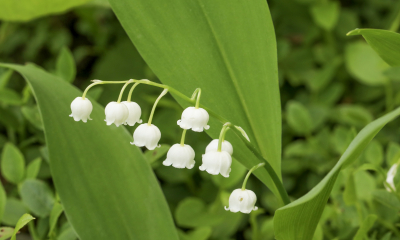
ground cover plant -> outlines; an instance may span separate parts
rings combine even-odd
[[[391,0],[339,1],[318,0],[222,1],[146,1],[142,0],[14,1],[0,1],[0,180],[0,239],[194,239],[276,239],[280,240],[365,239],[400,239],[399,222],[400,199],[398,170],[400,157],[399,119],[400,111],[399,77],[400,57],[400,3]]]

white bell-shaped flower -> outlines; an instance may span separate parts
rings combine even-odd
[[[217,151],[218,149],[218,145],[219,139],[213,139],[207,146],[205,152]],[[233,148],[230,142],[229,142],[225,140],[222,142],[221,149],[222,151],[226,151],[227,152],[231,155],[233,154]]]
[[[209,119],[209,115],[206,110],[202,108],[188,107],[183,112],[181,118],[182,119],[177,121],[178,125],[183,129],[192,129],[192,130],[197,132],[201,132],[205,129],[207,130],[209,129],[209,125],[207,125]]]
[[[120,125],[125,123],[128,117],[129,113],[127,106],[125,104],[116,102],[112,102],[108,103],[105,109],[105,113],[106,117],[105,122],[106,120],[108,126],[114,123],[117,127]]]
[[[143,124],[139,125],[134,132],[133,136],[134,140],[134,141],[130,143],[133,144],[139,147],[147,146],[145,147],[150,150],[154,150],[157,146],[158,148],[158,143],[161,137],[161,133],[159,129],[154,125],[153,124],[149,125],[146,123]]]
[[[127,124],[130,126],[134,126],[136,122],[138,123],[142,123],[142,120],[140,119],[141,115],[141,109],[139,105],[135,102],[133,102],[123,101],[122,103],[127,107],[129,114],[128,113],[128,118],[126,119],[125,124]]]
[[[75,121],[79,121],[81,120],[86,123],[88,119],[91,120],[90,115],[92,111],[93,107],[91,102],[90,102],[88,98],[82,99],[82,97],[76,97],[72,102],[70,107],[72,112],[69,116],[74,118]]]
[[[394,179],[397,173],[397,169],[399,165],[397,163],[393,165],[392,166],[389,170],[387,174],[386,182],[390,185],[393,190],[396,191],[396,185],[395,187]],[[385,186],[386,190],[390,192],[392,191],[389,187]]]
[[[192,147],[188,145],[184,144],[183,146],[180,144],[174,144],[169,150],[167,154],[167,157],[165,161],[163,161],[163,165],[167,166],[171,166],[171,165],[176,168],[186,168],[190,169],[194,167],[195,161],[194,162],[195,153]]]
[[[220,151],[211,151],[213,152],[208,152],[202,155],[202,165],[198,168],[202,171],[206,170],[209,174],[216,175],[220,174],[225,177],[229,177],[229,174],[231,170],[231,166],[232,160],[231,156],[228,152],[224,151],[218,152]]]
[[[254,210],[255,210],[259,209],[255,205],[257,198],[254,192],[250,190],[244,189],[246,190],[239,189],[235,189],[231,194],[229,198],[229,207],[225,206],[225,210],[230,211],[235,213],[238,212],[247,213],[247,214]]]

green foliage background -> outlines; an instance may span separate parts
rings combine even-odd
[[[346,33],[356,28],[368,28],[389,29],[400,9],[400,3],[391,0],[337,1],[291,0],[269,0],[269,4],[277,39],[279,78],[283,121],[282,130],[282,176],[285,187],[293,199],[300,198],[320,182],[336,163],[358,131],[370,122],[400,105],[400,77],[398,68],[388,66],[361,37],[347,37]],[[79,6],[62,13],[57,13],[75,5],[66,6],[40,18],[35,18],[47,12],[24,18],[11,18],[0,11],[0,62],[25,64],[31,62],[84,90],[91,79],[114,80],[147,78],[153,81],[159,80],[140,56],[106,2],[97,1],[76,1]],[[5,68],[0,68],[0,123],[1,181],[7,196],[5,202],[0,188],[0,204],[5,203],[4,213],[0,215],[2,226],[15,226],[19,218],[27,211],[38,218],[22,230],[22,234],[30,235],[35,239],[45,239],[50,232],[50,239],[78,239],[62,211],[50,172],[47,146],[43,131],[43,123],[30,88],[21,76]],[[248,185],[258,196],[257,204],[261,209],[248,215],[231,213],[224,210],[231,191],[241,185],[246,169],[238,161],[233,162],[231,177],[212,176],[194,169],[182,170],[162,166],[161,162],[169,146],[179,141],[181,130],[175,125],[183,109],[169,96],[161,100],[153,122],[162,132],[162,147],[153,152],[145,151],[145,156],[155,172],[176,224],[181,239],[274,239],[272,215],[282,204],[255,176],[250,178]],[[383,129],[362,154],[350,167],[339,173],[313,239],[382,239],[400,239],[400,233],[397,229],[399,202],[382,189],[385,178],[380,172],[386,172],[400,157],[399,121],[395,121]],[[140,85],[132,98],[142,106],[142,117],[145,122],[160,89]],[[97,86],[89,92],[89,97],[96,100],[103,106],[116,99],[121,86]],[[189,131],[186,140],[195,150],[197,163],[201,162],[201,154],[211,139],[204,133],[198,134]],[[135,128],[127,127],[132,133]]]

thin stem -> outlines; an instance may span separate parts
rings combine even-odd
[[[180,145],[183,146],[184,146],[186,131],[188,130],[185,129],[184,128],[182,133]]]
[[[242,187],[243,192],[246,188],[246,186],[249,176],[250,178],[251,173],[260,167],[264,166],[265,164],[266,163],[261,163],[259,164],[254,166],[250,169],[245,178],[242,186]]]
[[[159,96],[156,100],[154,104],[149,118],[148,125],[150,126],[152,121],[155,110],[156,107],[159,101],[168,91],[168,89],[164,89],[164,90]]]
[[[290,200],[288,195],[281,181],[275,171],[270,164],[257,150],[242,134],[236,127],[232,127],[234,128],[231,128],[235,133],[245,144],[253,153],[256,157],[265,162],[265,166],[264,166],[274,183],[277,189],[284,204],[286,205],[290,203]]]
[[[93,83],[88,86],[84,91],[82,97],[83,101],[84,100],[89,89],[96,85],[103,84],[117,84],[126,83],[131,80],[125,81],[106,81],[96,80],[92,80]]]
[[[196,102],[195,108],[198,109],[199,107],[201,93],[201,89],[199,87],[198,90]]]
[[[140,84],[139,82],[136,82],[131,88],[128,95],[127,102],[131,102],[131,98],[133,90],[137,87],[136,86]]]
[[[218,143],[218,147],[217,151],[220,152],[221,152],[222,147],[222,143],[224,140],[226,133],[229,128],[229,127],[231,124],[232,123],[228,122],[224,124],[221,130]]]
[[[195,100],[195,98],[198,92],[202,90],[199,88],[197,88],[193,93],[191,97],[191,100]]]
[[[168,89],[170,93],[175,95],[187,102],[193,104],[195,104],[195,100],[188,97],[177,90],[169,86],[162,84],[152,82],[148,80],[133,80],[136,82],[162,88],[167,89]],[[227,122],[228,121],[224,118],[220,116],[208,108],[200,104],[198,106],[206,110],[209,114],[211,116],[223,123]],[[195,93],[197,94],[198,90],[196,89]]]
[[[122,98],[123,94],[124,91],[127,86],[128,85],[133,82],[133,80],[129,80],[129,81],[125,83],[120,92],[119,97],[117,103],[120,103]]]

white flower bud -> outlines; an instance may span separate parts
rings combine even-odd
[[[173,167],[178,168],[185,168],[185,167],[189,169],[193,168],[195,161],[194,162],[195,153],[192,147],[186,144],[183,146],[180,144],[174,144],[169,150],[167,154],[167,157],[165,161],[163,161],[163,165],[168,166],[172,165]]]
[[[209,129],[209,125],[207,125],[209,118],[207,111],[202,108],[188,107],[183,112],[181,118],[182,119],[177,121],[178,125],[183,129],[192,129],[192,130],[197,132],[201,132],[205,129],[207,130]]]
[[[206,170],[209,174],[216,175],[220,174],[225,177],[229,177],[229,174],[231,170],[231,166],[232,160],[231,156],[228,152],[224,151],[218,152],[220,151],[211,151],[213,152],[208,152],[202,155],[202,165],[198,168],[202,171]]]
[[[255,205],[257,198],[254,192],[250,190],[235,189],[231,194],[229,198],[229,207],[225,206],[225,210],[230,211],[235,213],[238,212],[247,213],[247,214],[254,210],[255,210],[259,209]]]
[[[158,148],[158,143],[161,137],[161,133],[159,129],[154,125],[153,124],[149,125],[146,123],[138,126],[134,132],[133,136],[134,140],[135,141],[130,143],[133,144],[139,147],[147,146],[145,147],[150,150],[154,150],[157,146]]]
[[[138,123],[142,123],[142,120],[140,119],[141,115],[141,109],[139,105],[135,102],[130,102],[125,101],[121,102],[128,108],[128,113],[129,111],[128,117],[125,123],[126,124],[127,124],[130,126],[134,126],[136,122]]]
[[[121,103],[118,103],[113,101],[113,102],[108,103],[105,109],[105,112],[107,125],[110,125],[114,123],[117,127],[122,124],[127,120],[129,113],[128,109],[125,104]]]
[[[81,120],[86,123],[88,119],[91,120],[90,115],[92,111],[93,107],[91,102],[90,102],[88,98],[82,99],[82,97],[76,97],[72,102],[70,107],[72,112],[69,116],[74,118],[75,121],[79,121]]]
[[[218,149],[218,145],[219,139],[214,139],[208,144],[205,151],[206,153],[212,151],[217,151]],[[225,140],[222,142],[221,149],[222,151],[226,151],[227,152],[231,155],[233,154],[233,148],[230,142],[229,142]]]
[[[397,164],[393,164],[391,168],[389,170],[387,174],[386,182],[391,186],[394,191],[396,191],[396,187],[394,182],[394,178],[395,178],[397,172],[398,164],[396,163]],[[390,192],[392,191],[389,187],[385,186],[386,190]]]

